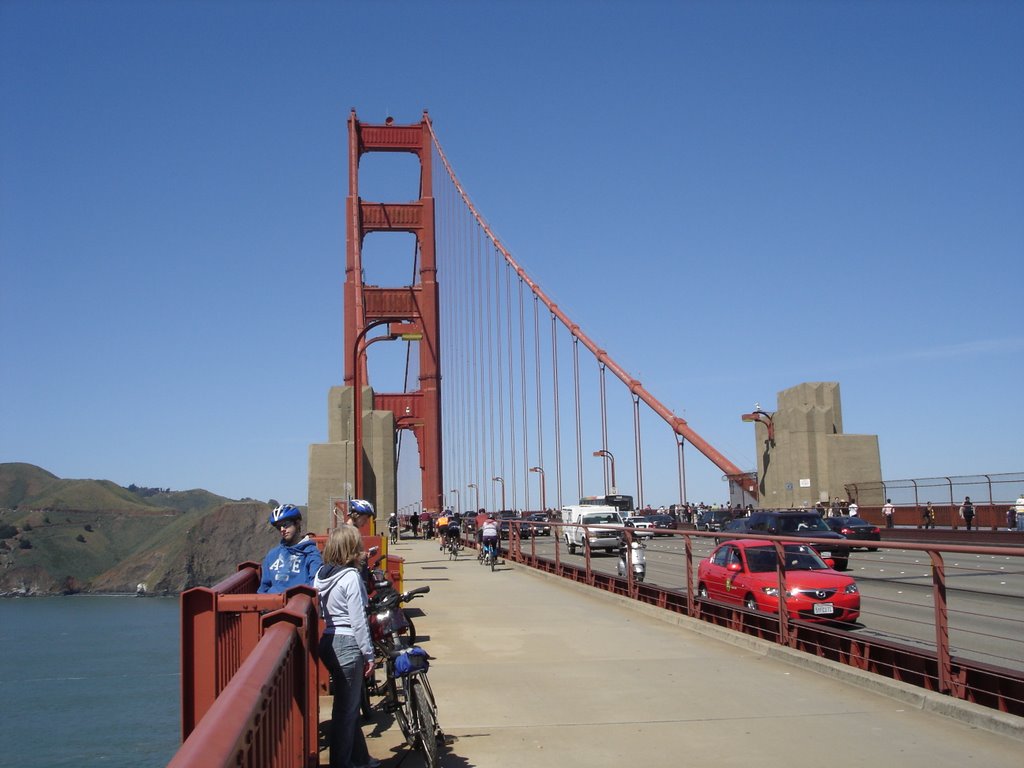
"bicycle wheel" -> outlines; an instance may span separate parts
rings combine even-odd
[[[364,679],[362,689],[360,711],[363,721],[366,722],[373,720],[373,712],[370,700],[370,684],[368,680]]]
[[[412,687],[416,714],[418,721],[420,746],[425,757],[425,761],[428,768],[438,768],[439,764],[438,728],[433,703],[425,685],[419,680],[415,680]]]

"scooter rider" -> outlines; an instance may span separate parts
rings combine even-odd
[[[627,569],[631,568],[636,579],[643,581],[646,571],[645,543],[637,534],[633,534],[632,541],[628,541],[625,532],[620,537],[619,553],[618,576],[627,576]]]

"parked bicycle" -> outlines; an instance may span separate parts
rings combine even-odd
[[[381,589],[371,600],[368,609],[369,624],[378,664],[385,672],[385,680],[378,684],[375,678],[369,685],[370,691],[384,697],[383,708],[394,715],[409,746],[422,752],[428,768],[438,768],[440,751],[444,743],[444,735],[437,722],[437,707],[427,675],[429,658],[425,651],[410,642],[408,619],[400,608],[402,604],[430,591],[430,586],[423,586],[402,594],[393,589]]]

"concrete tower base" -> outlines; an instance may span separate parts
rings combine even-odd
[[[769,440],[767,425],[756,422],[755,431],[758,459],[759,505],[763,508],[813,507],[819,500],[827,505],[831,498],[847,498],[846,483],[877,484],[880,489],[881,473],[877,435],[843,435],[843,428],[839,384],[833,381],[801,384],[778,393],[778,410],[770,414],[774,430],[774,440]],[[856,499],[859,505],[882,505],[881,489]]]
[[[328,442],[309,445],[308,472],[308,529],[322,534],[333,526],[332,501],[346,499],[351,495],[354,470],[352,440],[352,387],[338,386],[330,389],[328,396]],[[395,421],[392,411],[372,411],[373,393],[371,387],[362,387],[361,398],[363,425],[364,497],[373,504],[377,513],[377,530],[396,507],[397,493],[397,464],[395,452]]]

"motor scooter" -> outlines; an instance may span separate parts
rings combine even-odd
[[[627,568],[631,565],[634,580],[643,582],[646,574],[646,544],[638,536],[634,536],[628,544],[624,538],[620,545],[617,571],[618,577],[624,577],[627,572]]]

